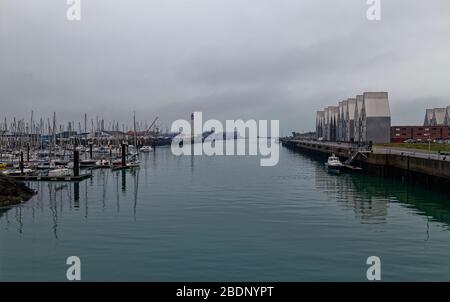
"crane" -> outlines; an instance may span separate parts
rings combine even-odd
[[[148,134],[151,130],[153,126],[154,126],[156,122],[159,118],[158,115],[153,121],[150,126],[149,126],[145,132],[145,134]]]

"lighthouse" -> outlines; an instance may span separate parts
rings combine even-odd
[[[195,131],[194,130],[194,113],[191,113],[191,143],[193,146],[194,142],[194,137],[195,139],[194,135]]]

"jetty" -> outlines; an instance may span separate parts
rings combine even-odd
[[[92,177],[92,174],[88,173],[89,174],[85,174],[77,176],[57,176],[35,175],[28,175],[8,176],[12,179],[20,181],[36,181],[57,182],[79,182]]]

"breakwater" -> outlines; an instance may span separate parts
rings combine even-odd
[[[424,186],[434,190],[450,192],[450,158],[428,158],[417,156],[407,152],[395,153],[371,151],[369,152],[359,152],[358,148],[350,144],[345,144],[288,139],[282,139],[281,141],[284,146],[290,149],[325,158],[330,155],[334,154],[341,158],[347,159],[351,159],[353,165],[362,168],[363,173],[384,177],[391,177],[401,181]]]

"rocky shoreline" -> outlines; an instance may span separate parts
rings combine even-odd
[[[19,204],[30,199],[35,193],[35,191],[29,188],[24,184],[1,174],[0,175],[0,206],[7,206],[12,205]]]

